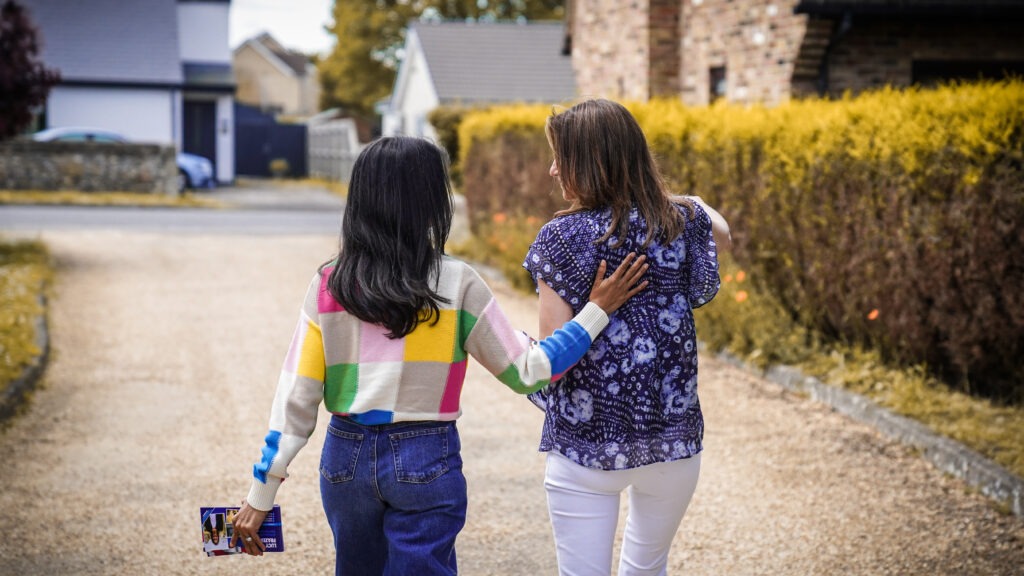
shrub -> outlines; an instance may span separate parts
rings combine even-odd
[[[550,107],[539,106],[499,107],[470,114],[463,121],[459,134],[463,173],[463,193],[465,197],[472,230],[478,234],[481,223],[488,222],[493,214],[503,213],[513,221],[533,217],[545,223],[554,212],[567,206],[557,185],[547,173],[552,157],[543,132],[544,119],[551,113]]]
[[[675,176],[722,207],[736,229],[736,260],[757,273],[793,319],[834,340],[876,348],[887,359],[910,365],[923,363],[955,387],[998,398],[1020,400],[1022,367],[1016,360],[1024,350],[1024,301],[1015,286],[1024,285],[1024,241],[1009,223],[1024,217],[1024,184],[1021,167],[1024,86],[1018,82],[902,92],[886,90],[839,103],[800,102],[775,110],[730,110],[728,116],[709,114],[709,123],[690,132],[692,149]]]
[[[455,187],[461,190],[462,183],[459,142],[458,135],[459,127],[464,117],[471,112],[484,110],[487,108],[458,105],[451,105],[437,107],[429,113],[428,119],[438,136],[439,144],[445,148],[449,155],[451,163],[450,176]]]
[[[472,239],[454,248],[454,252],[474,261],[483,263],[499,270],[514,288],[531,293],[535,287],[531,276],[521,265],[533,240],[545,221],[535,216],[509,215],[504,212],[494,212],[488,220],[479,222]]]
[[[288,175],[290,168],[288,160],[284,158],[274,158],[269,163],[268,168],[273,177],[278,178],[282,178]]]

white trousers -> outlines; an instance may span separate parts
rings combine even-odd
[[[618,520],[621,492],[628,487],[629,505],[619,565],[618,576],[650,575],[661,576],[666,574],[669,549],[697,485],[700,467],[700,453],[688,459],[653,464],[632,469],[611,471],[591,469],[576,464],[560,454],[549,451],[546,463],[545,486],[556,548],[560,576],[607,576],[611,574],[612,552]]]

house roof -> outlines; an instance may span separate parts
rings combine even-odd
[[[877,15],[959,16],[1024,16],[1024,0],[800,0],[793,12],[827,16],[837,16],[845,13]]]
[[[557,102],[575,97],[575,80],[570,57],[562,55],[563,27],[562,22],[520,23],[413,22],[409,32],[417,35],[438,97],[442,103],[461,102]]]
[[[282,45],[268,33],[264,32],[248,41],[260,44],[264,48],[269,51],[272,56],[276,58],[287,68],[293,72],[296,76],[305,76],[307,73],[307,68],[309,61],[306,55],[286,48]]]
[[[87,2],[69,2],[65,0],[22,0],[38,30],[41,46],[41,58],[44,63],[61,71],[62,82],[119,83],[146,85],[180,85],[183,79],[178,40],[177,3],[164,0],[91,0]]]

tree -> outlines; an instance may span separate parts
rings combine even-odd
[[[542,20],[561,19],[563,10],[563,0],[335,0],[333,11],[334,23],[326,29],[336,37],[335,49],[318,64],[322,87],[321,108],[341,107],[358,114],[372,114],[374,103],[390,94],[394,81],[405,31],[410,21],[420,18],[488,21],[505,20]]]
[[[38,51],[37,33],[24,8],[13,0],[6,0],[0,10],[0,141],[20,134],[31,123],[33,109],[45,103],[50,90],[60,79],[59,71],[47,68],[37,59]]]
[[[381,8],[375,0],[336,0],[333,9],[334,22],[327,30],[336,37],[334,50],[319,63],[322,94],[321,108],[340,107],[362,114],[372,114],[374,102],[386,96],[394,79],[394,67],[387,59],[394,56],[394,47],[400,46],[402,39],[402,30],[415,12],[409,4],[388,0],[383,0]]]

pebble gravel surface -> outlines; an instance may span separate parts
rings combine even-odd
[[[60,269],[51,296],[50,324],[54,354],[42,385],[24,412],[0,431],[0,574],[53,576],[263,574],[279,576],[333,573],[333,548],[319,498],[318,465],[326,417],[291,467],[292,474],[279,493],[287,552],[260,557],[207,557],[202,553],[198,511],[201,505],[233,505],[244,497],[265,430],[279,370],[311,272],[336,250],[333,236],[180,235],[110,231],[44,232]],[[670,555],[669,574],[705,575],[902,574],[1024,574],[1024,519],[1009,515],[956,479],[943,475],[913,452],[826,408],[706,355],[701,358],[700,394],[707,425],[701,481]],[[542,484],[544,456],[536,452],[541,412],[472,364],[464,390],[464,416],[459,420],[470,499],[468,523],[458,542],[460,573],[471,575],[552,575],[557,568]],[[500,302],[517,327],[536,333],[536,301],[491,280]]]

